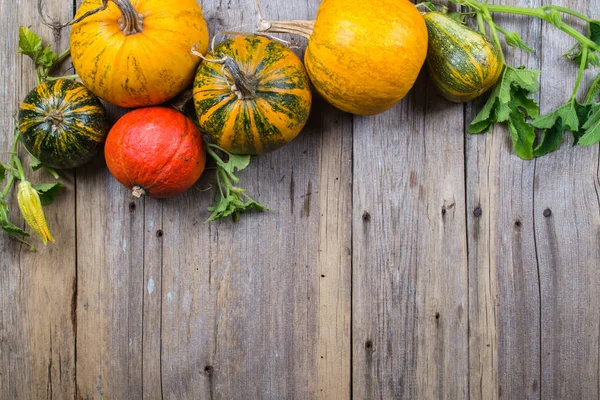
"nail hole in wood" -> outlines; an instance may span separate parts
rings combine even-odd
[[[446,214],[447,213],[446,206],[443,206],[441,212],[442,217],[444,217]]]
[[[131,212],[135,211],[136,207],[136,206],[135,202],[130,202],[129,204],[129,208],[130,212]]]
[[[365,343],[365,348],[368,349],[372,349],[373,345],[372,341],[371,340],[367,340]]]
[[[548,208],[543,211],[543,216],[547,218],[551,216],[552,215],[552,211]]]
[[[204,371],[206,374],[211,375],[213,372],[213,367],[209,365],[207,365],[206,367],[205,365]]]
[[[440,317],[440,314],[441,313],[437,312],[435,314],[435,318],[437,321]]]
[[[163,230],[157,230],[156,235],[159,238],[163,237],[164,233]]]
[[[473,212],[473,215],[478,218],[481,217],[482,213],[482,211],[480,207],[476,207]]]
[[[522,226],[522,222],[520,220],[516,220],[514,226],[515,224],[515,226],[517,229],[521,227]]]
[[[371,220],[371,216],[369,212],[365,211],[364,212],[362,216],[363,221],[366,222],[370,222]]]
[[[323,274],[322,273],[321,278],[325,278],[325,275]]]

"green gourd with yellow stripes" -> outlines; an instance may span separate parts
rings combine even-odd
[[[494,86],[500,77],[504,66],[501,60],[501,55],[499,50],[481,34],[461,24],[445,14],[438,12],[429,12],[424,16],[429,35],[428,44],[427,64],[430,75],[435,85],[446,99],[455,102],[465,102],[473,100]]]
[[[230,153],[239,154],[261,154],[272,151],[286,144],[297,136],[307,121],[310,111],[312,99],[309,78],[300,59],[286,46],[278,42],[259,36],[238,36],[220,44],[209,53],[198,68],[194,84],[193,95],[199,124],[202,131],[210,137],[212,141]]]
[[[23,143],[28,151],[45,165],[59,169],[64,169],[77,167],[90,160],[97,154],[102,147],[109,129],[109,123],[107,119],[105,110],[98,98],[80,83],[71,80],[59,79],[54,81],[48,81],[39,85],[28,94],[21,105],[18,118],[19,128]]]

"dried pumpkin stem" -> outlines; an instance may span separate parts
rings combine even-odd
[[[224,55],[220,58],[216,59],[211,59],[206,57],[197,51],[197,45],[194,45],[190,53],[199,57],[205,61],[211,63],[221,64],[223,68],[229,70],[230,73],[233,80],[233,85],[230,86],[231,90],[235,93],[240,100],[247,100],[255,98],[257,83],[255,76],[249,76],[242,71],[237,64],[231,57]]]
[[[129,0],[110,0],[114,2],[119,9],[123,17],[119,21],[119,26],[122,31],[126,36],[134,34],[143,32],[142,28],[144,16],[137,12]]]
[[[139,199],[146,194],[146,192],[141,186],[135,185],[132,189],[132,194],[134,198]]]
[[[234,85],[230,88],[238,97],[241,100],[253,99],[255,95],[257,83],[255,78],[242,72],[238,65],[232,58],[225,56],[224,59],[224,66],[230,73],[233,79]]]
[[[257,31],[263,33],[287,33],[301,36],[307,39],[309,39],[314,30],[315,21],[311,20],[300,20],[278,21],[273,21],[261,20]]]
[[[142,28],[144,16],[137,12],[129,0],[102,0],[102,5],[92,10],[88,11],[82,15],[66,23],[62,24],[46,16],[43,12],[43,0],[38,0],[38,11],[44,24],[50,27],[57,32],[64,28],[80,22],[88,17],[103,11],[108,7],[108,2],[111,1],[118,7],[123,17],[119,21],[120,28],[126,36],[129,35],[143,32]]]

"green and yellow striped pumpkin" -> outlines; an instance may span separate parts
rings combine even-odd
[[[19,130],[26,149],[43,163],[51,167],[60,169],[73,168],[79,166],[93,158],[101,148],[109,129],[109,125],[104,108],[98,98],[83,85],[75,81],[62,79],[41,83],[27,95],[21,105],[19,113]]]
[[[309,116],[312,98],[308,76],[301,61],[289,48],[278,42],[259,36],[238,36],[220,44],[206,57],[208,61],[203,61],[198,68],[194,84],[193,94],[200,127],[214,142],[229,152],[237,154],[261,154],[275,150],[295,138],[304,126]]]
[[[429,12],[424,16],[429,36],[427,63],[430,75],[435,85],[446,99],[455,102],[464,102],[472,100],[485,92],[495,85],[501,75],[503,67],[499,50],[483,36],[442,13],[436,12]]]

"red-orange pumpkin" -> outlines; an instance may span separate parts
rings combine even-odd
[[[105,158],[111,174],[122,184],[133,192],[134,197],[147,196],[157,198],[172,197],[189,189],[198,179],[204,170],[206,158],[205,147],[200,131],[185,115],[173,109],[161,107],[153,107],[139,109],[129,112],[118,121],[109,132],[105,146]]]

